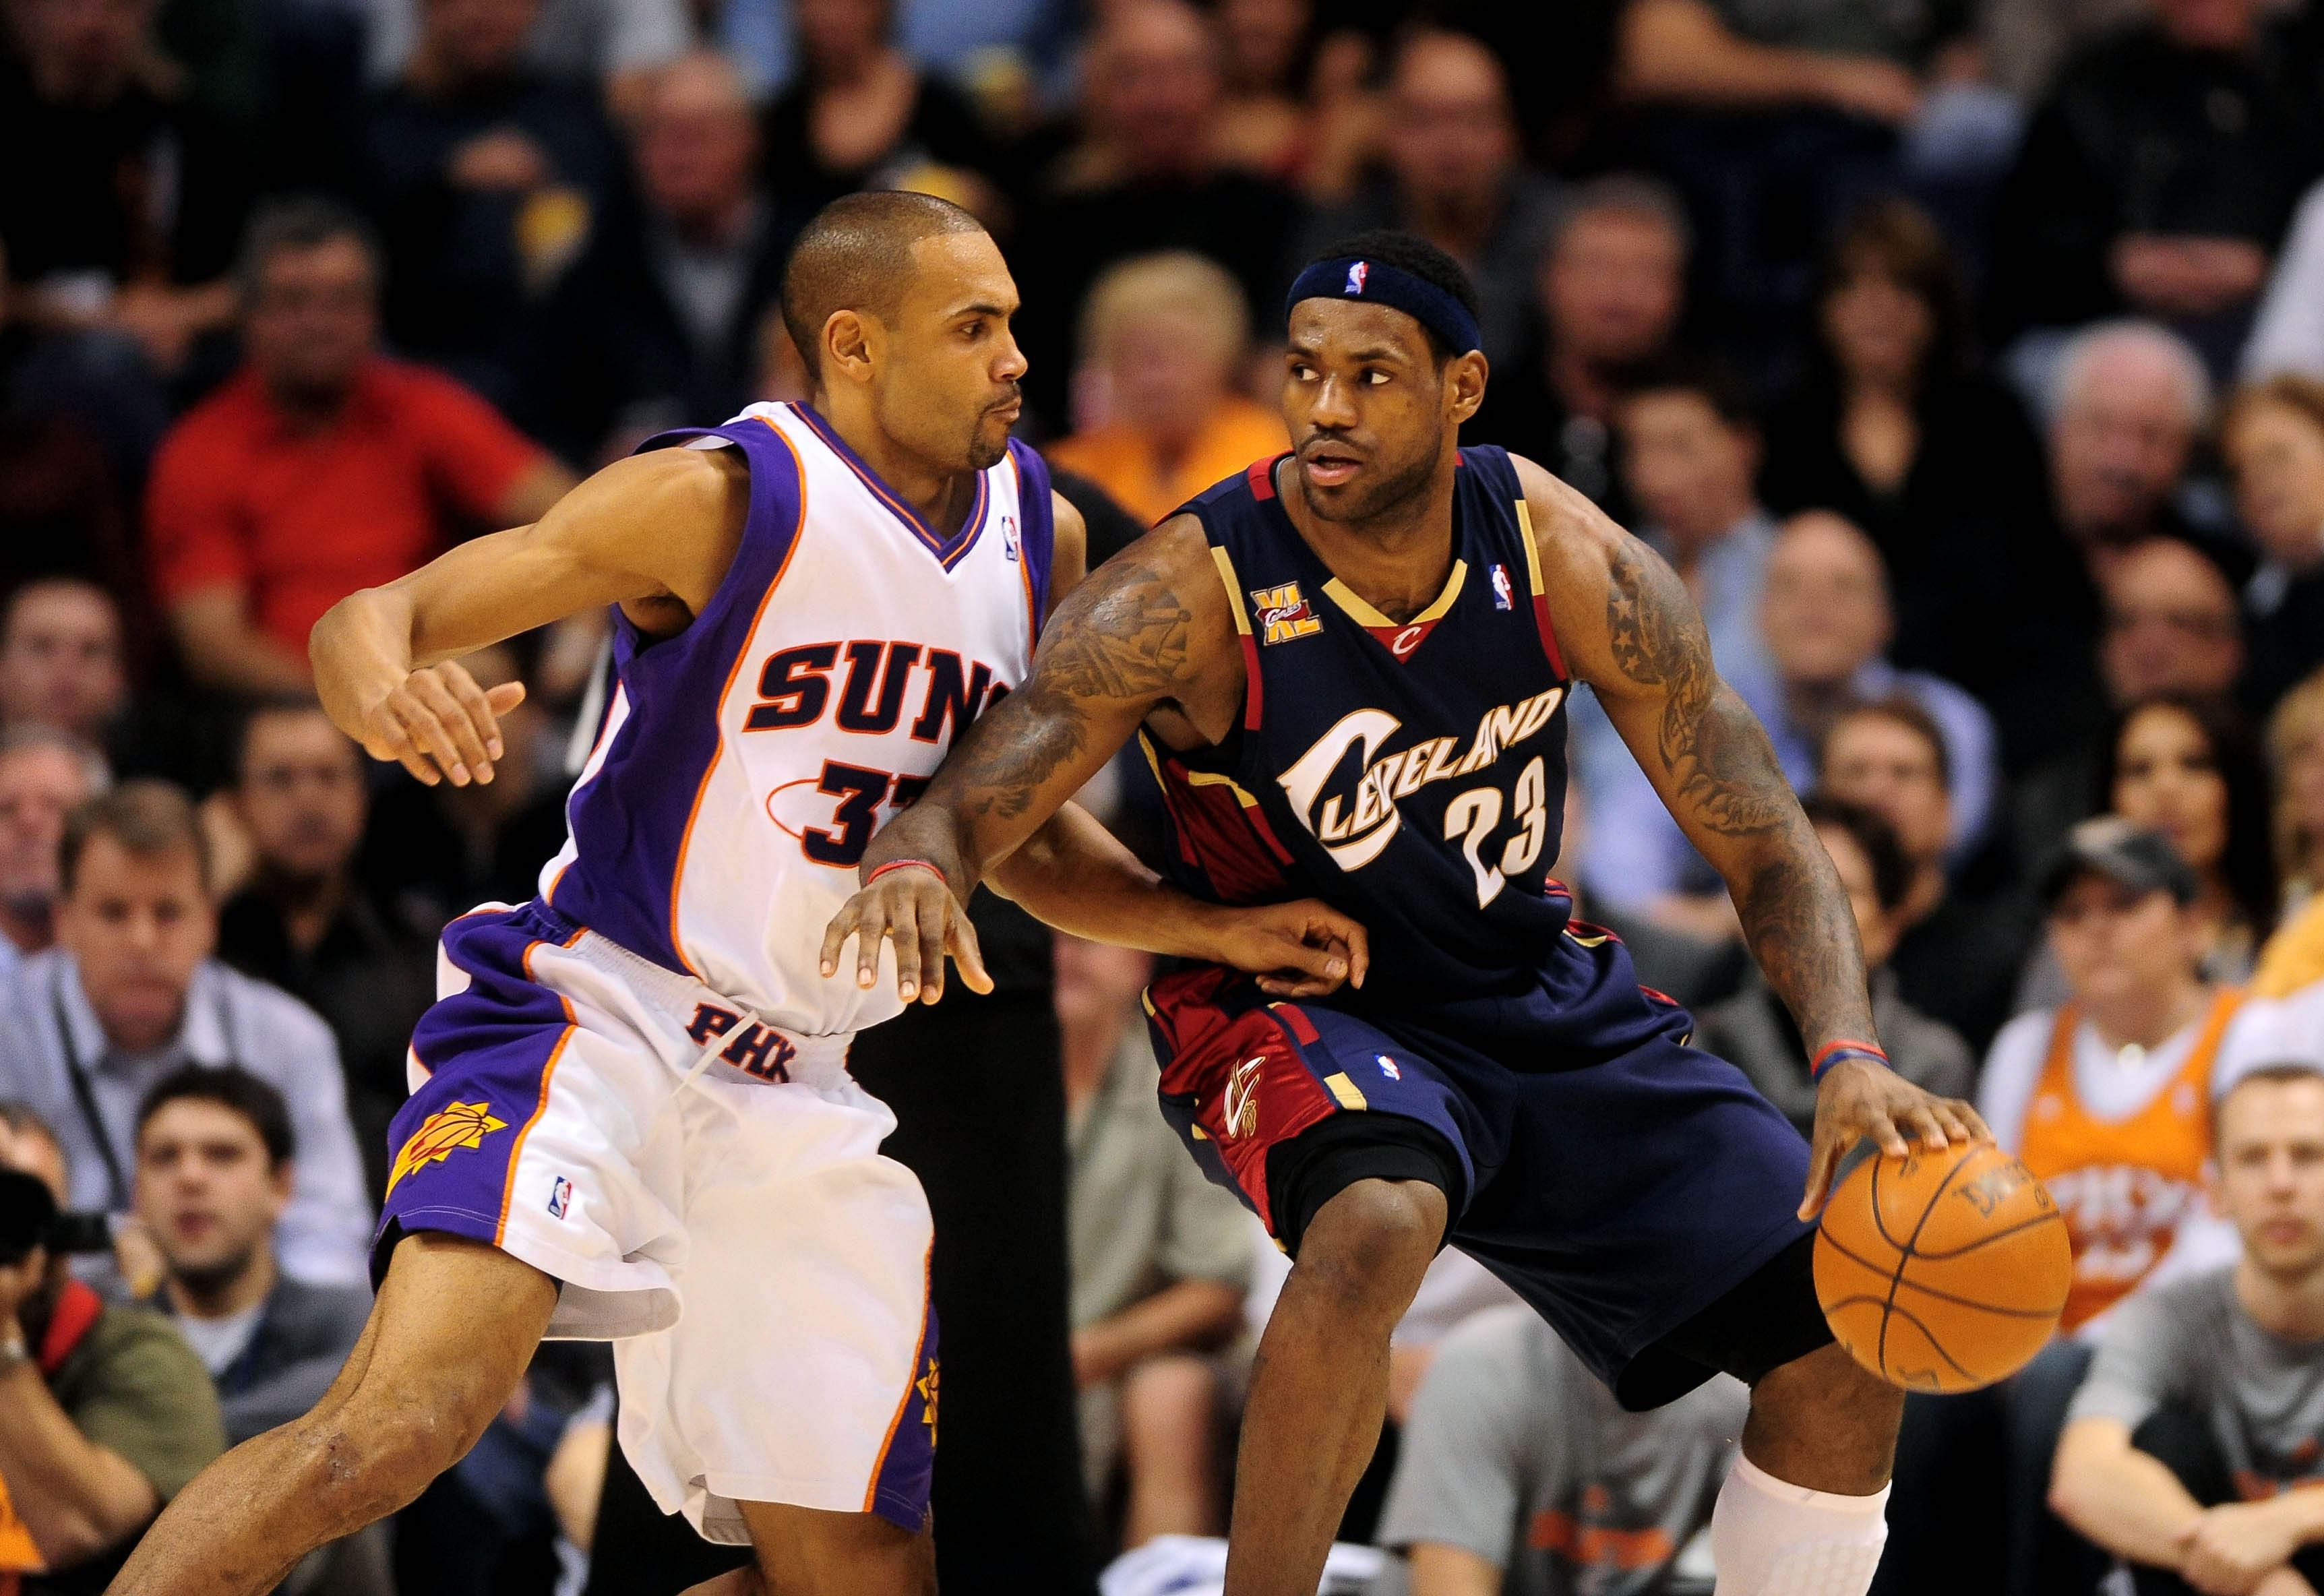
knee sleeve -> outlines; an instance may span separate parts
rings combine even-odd
[[[1887,1535],[1884,1513],[1890,1490],[1862,1497],[1836,1495],[1784,1483],[1739,1456],[1719,1497],[1713,1514],[1711,1545],[1717,1573],[1716,1596],[1866,1596]]]

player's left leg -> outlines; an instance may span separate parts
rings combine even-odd
[[[877,1514],[830,1512],[777,1504],[745,1502],[738,1504],[752,1541],[758,1564],[690,1588],[683,1596],[933,1596],[936,1590],[933,1546],[927,1528],[909,1532]]]
[[[1771,1370],[1755,1384],[1740,1459],[1720,1493],[1713,1518],[1712,1547],[1719,1573],[1716,1596],[1863,1596],[1870,1586],[1886,1536],[1885,1513],[1904,1395],[1859,1366],[1834,1342]]]

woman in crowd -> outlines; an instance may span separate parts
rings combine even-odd
[[[2024,607],[2056,602],[2051,565],[2070,567],[2047,516],[2048,491],[2040,442],[2013,394],[1977,366],[1970,343],[1969,315],[1954,255],[1932,220],[1907,201],[1887,198],[1861,210],[1843,230],[1824,263],[1812,340],[1799,383],[1768,418],[1761,494],[1778,518],[1811,508],[1833,509],[1870,534],[1890,567],[1898,609],[1893,662],[1958,681],[1997,708],[2040,647],[2045,622]]]
[[[2239,515],[2259,546],[2264,564],[2247,591],[2249,660],[2243,683],[2251,703],[2264,709],[2324,661],[2324,380],[2286,374],[2240,391],[2230,402],[2220,427],[2221,448],[2232,470]]]
[[[1352,184],[1377,123],[1376,108],[1364,89],[1373,51],[1360,33],[1344,28],[1327,33],[1319,27],[1314,0],[1219,0],[1215,11],[1225,86],[1216,131],[1218,152],[1225,162],[1305,189],[1319,200],[1342,198]]]
[[[1084,307],[1080,343],[1085,364],[1075,378],[1074,410],[1081,429],[1047,452],[1051,464],[1094,481],[1146,525],[1152,525],[1213,483],[1286,447],[1282,422],[1277,413],[1234,391],[1249,343],[1249,316],[1236,281],[1222,267],[1197,254],[1174,252],[1132,258],[1108,269],[1094,283]]]
[[[2277,998],[2324,981],[2324,669],[2319,669],[2282,697],[2268,727],[2268,752],[2274,784],[2273,838],[2285,910],[2280,926],[2265,945],[2250,985],[2256,995]]]
[[[918,177],[913,187],[930,187],[924,168],[933,165],[982,177],[998,170],[998,152],[967,97],[945,80],[923,73],[894,42],[894,0],[795,0],[798,75],[764,114],[762,169],[781,185],[781,198],[804,216],[858,189],[896,186],[907,176]],[[981,211],[990,193],[982,180],[962,181],[956,174],[944,194]]]
[[[2196,873],[2200,888],[2196,908],[2207,936],[2202,972],[2210,980],[2237,984],[2250,976],[2257,944],[2275,924],[2277,892],[2270,851],[2266,780],[2257,752],[2242,716],[2225,701],[2164,693],[2137,700],[2121,714],[2111,743],[2106,796],[2111,812],[2163,835]]]

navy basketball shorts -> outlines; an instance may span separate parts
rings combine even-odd
[[[1447,1194],[1448,1241],[1510,1285],[1634,1411],[1666,1403],[1723,1369],[1748,1381],[1832,1340],[1812,1291],[1811,1225],[1795,1217],[1809,1164],[1805,1141],[1732,1065],[1687,1045],[1692,1020],[1672,1001],[1637,986],[1619,943],[1577,926],[1570,952],[1527,993],[1360,1015],[1338,1001],[1272,1001],[1245,977],[1214,966],[1189,966],[1156,982],[1146,995],[1149,1024],[1161,1066],[1161,1110],[1212,1180],[1234,1191],[1295,1258],[1308,1221],[1336,1193],[1363,1177],[1427,1180]]]

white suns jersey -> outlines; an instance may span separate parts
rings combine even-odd
[[[972,514],[951,537],[928,525],[807,405],[756,404],[721,428],[666,434],[643,447],[742,447],[750,467],[750,512],[731,571],[692,625],[673,638],[651,642],[616,615],[617,683],[602,731],[567,802],[568,843],[541,874],[540,894],[555,910],[657,964],[692,974],[779,1028],[809,1037],[849,1032],[899,1013],[890,952],[872,990],[856,987],[852,959],[828,981],[818,971],[825,927],[857,887],[857,863],[876,829],[916,798],[969,722],[1026,677],[1048,586],[1054,530],[1048,474],[1036,453],[1012,439],[1003,460],[982,474]]]

